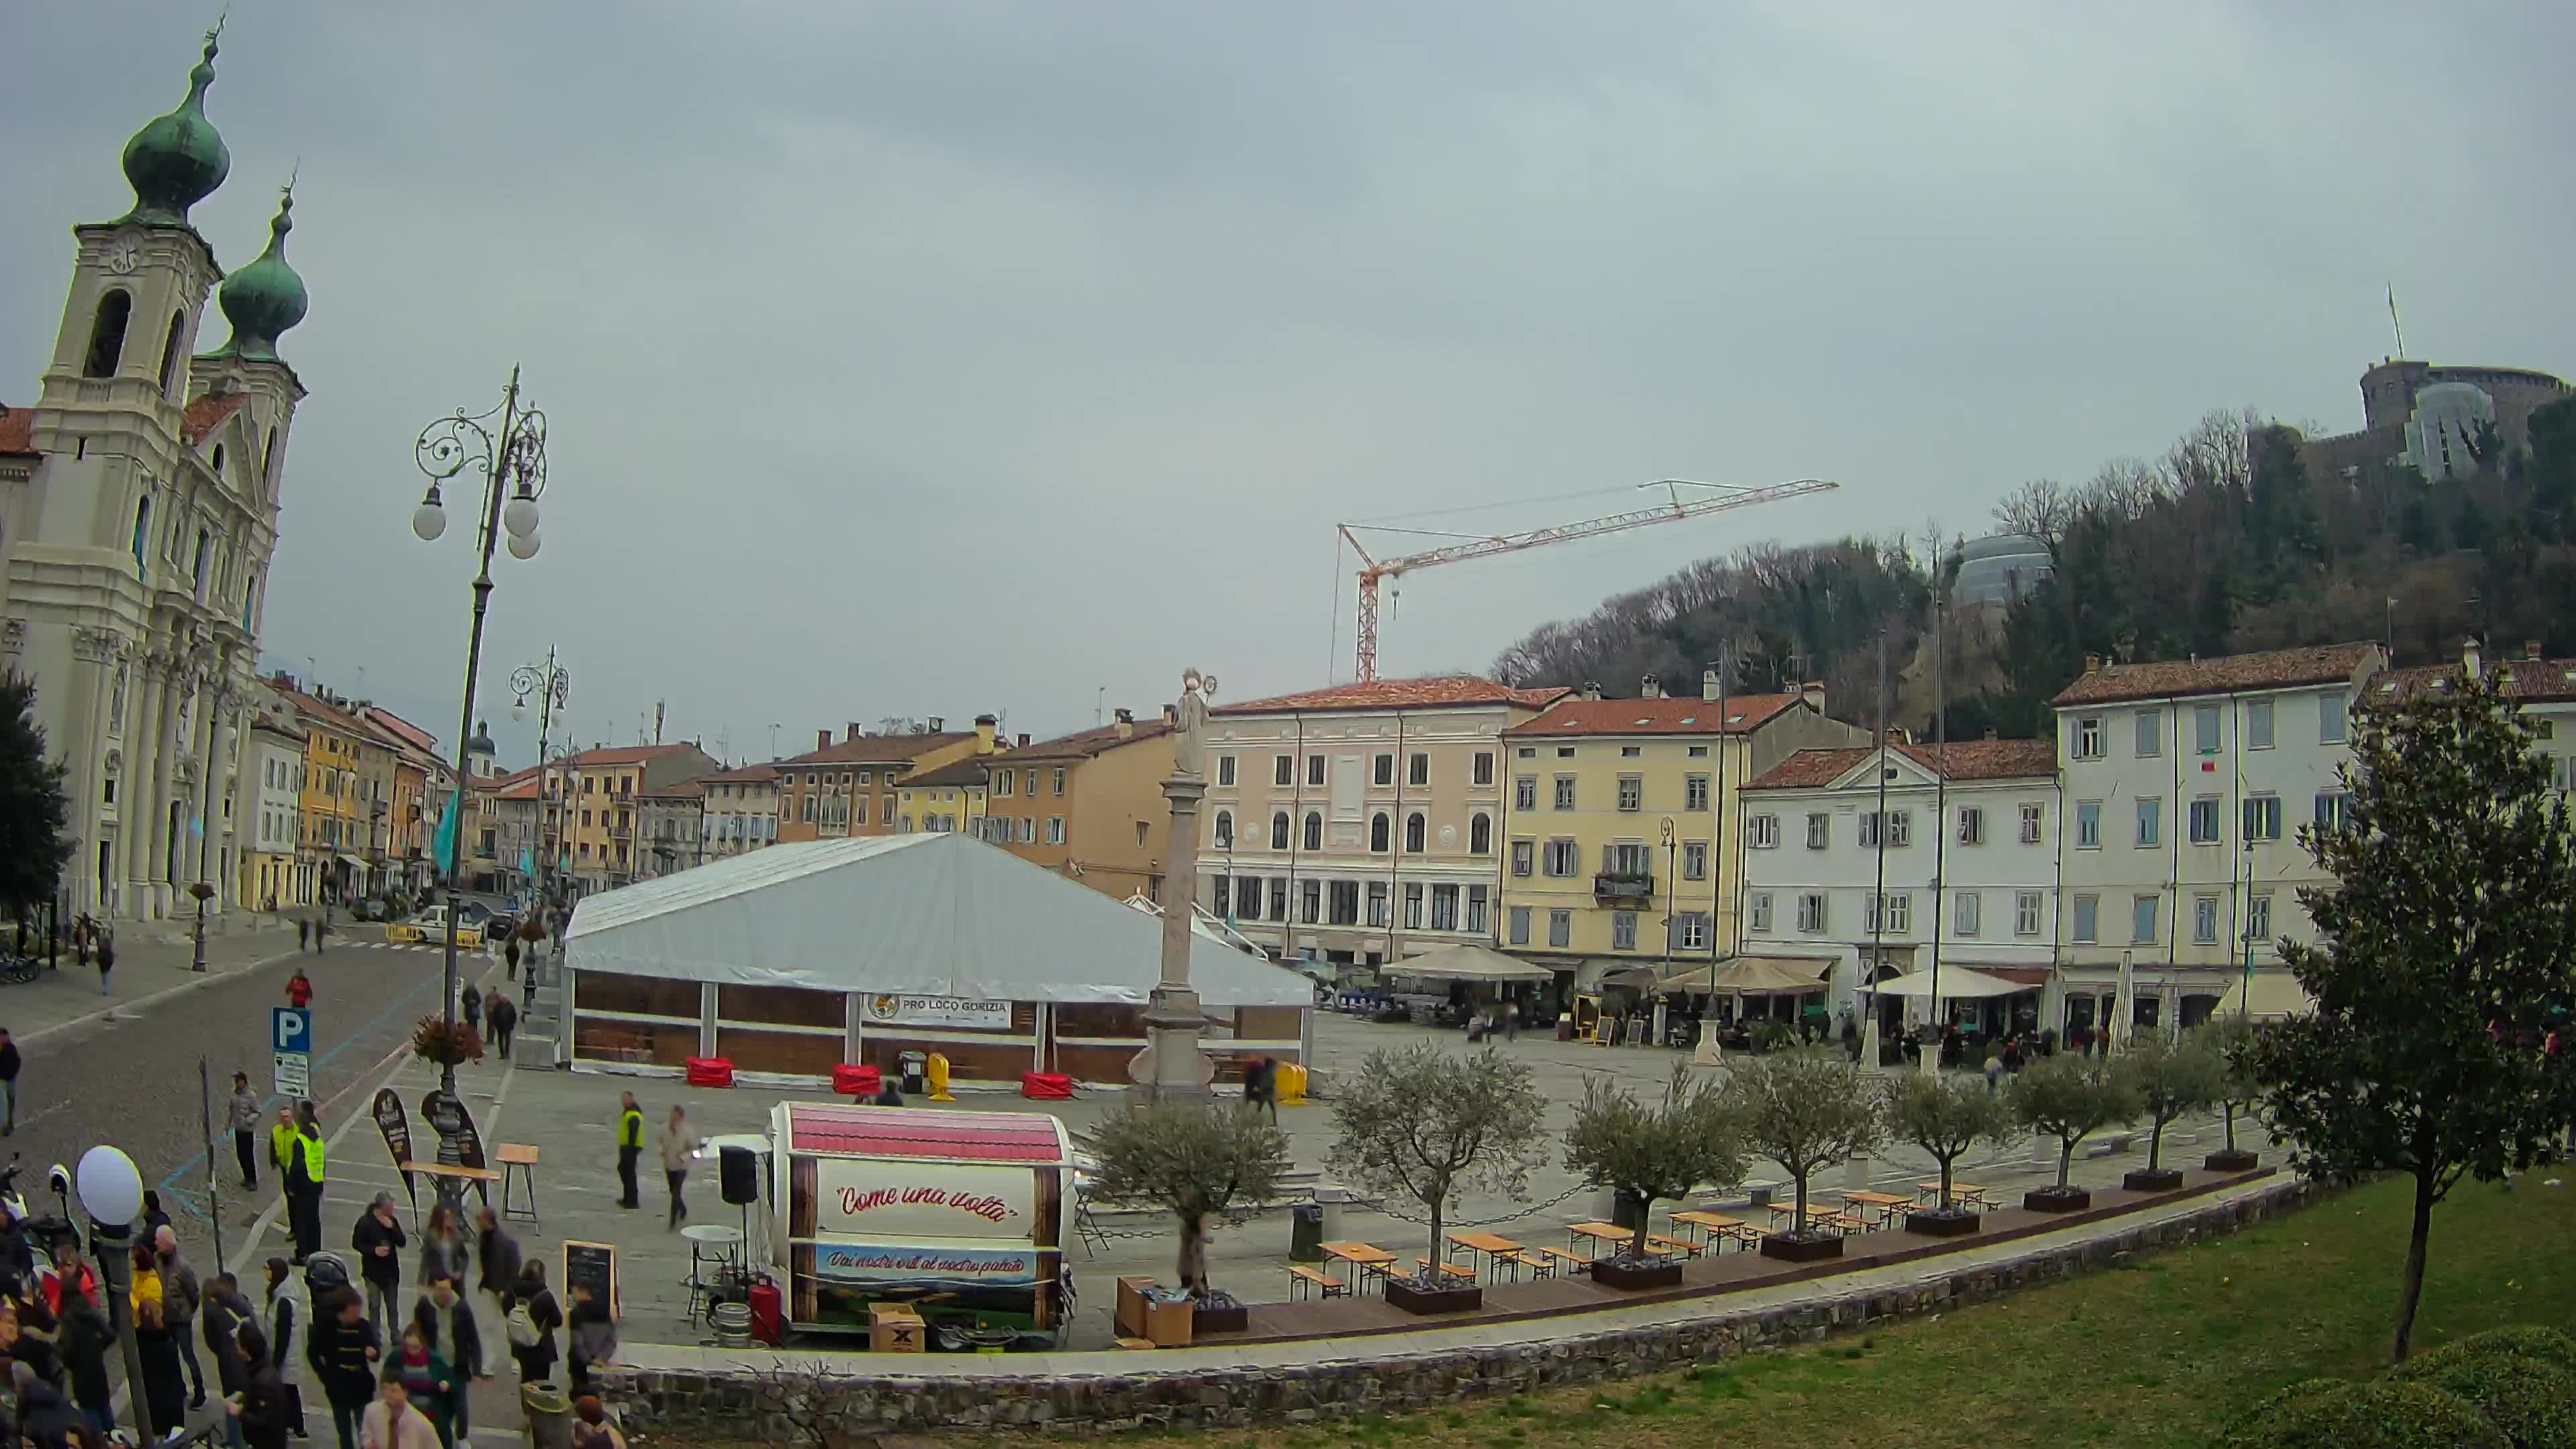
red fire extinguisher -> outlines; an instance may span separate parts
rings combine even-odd
[[[758,1342],[774,1347],[783,1346],[784,1328],[782,1294],[775,1280],[765,1277],[749,1289],[747,1300],[751,1316],[751,1334]]]

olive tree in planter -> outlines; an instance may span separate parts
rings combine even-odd
[[[2059,1055],[2033,1064],[2010,1083],[2006,1096],[2017,1122],[2040,1136],[2057,1139],[2060,1149],[2056,1184],[2025,1193],[2023,1206],[2035,1212],[2078,1212],[2090,1206],[2090,1193],[2069,1184],[2072,1157],[2078,1145],[2097,1130],[2134,1119],[2140,1109],[2135,1094],[2126,1077],[2106,1063]]]
[[[1907,1214],[1907,1231],[1930,1236],[1956,1236],[1978,1232],[1981,1217],[1972,1209],[1958,1207],[1953,1198],[1953,1175],[1956,1161],[1981,1143],[2003,1148],[2019,1137],[2019,1127],[2006,1100],[1974,1077],[1909,1074],[1891,1091],[1887,1106],[1889,1133],[1894,1139],[1920,1148],[1935,1160],[1939,1168],[1939,1196],[1934,1208]]]
[[[1273,1197],[1291,1162],[1285,1136],[1268,1118],[1231,1103],[1162,1103],[1109,1118],[1097,1133],[1092,1149],[1099,1165],[1090,1190],[1101,1201],[1152,1204],[1173,1213],[1181,1229],[1176,1278],[1183,1289],[1204,1300],[1214,1293],[1207,1265],[1207,1220]]]
[[[1600,1078],[1587,1078],[1584,1097],[1565,1136],[1565,1165],[1590,1187],[1614,1189],[1638,1203],[1639,1215],[1632,1241],[1620,1255],[1593,1263],[1595,1281],[1622,1289],[1676,1286],[1681,1282],[1682,1262],[1647,1250],[1653,1203],[1684,1198],[1701,1184],[1732,1185],[1743,1177],[1746,1157],[1721,1081],[1707,1076],[1695,1079],[1687,1065],[1676,1064],[1660,1103],[1649,1103],[1619,1084]]]
[[[2217,1055],[2222,1065],[2216,1104],[2221,1108],[2224,1137],[2224,1149],[2205,1155],[2203,1169],[2213,1172],[2245,1172],[2260,1165],[2257,1153],[2239,1148],[2236,1132],[2238,1117],[2260,1098],[2261,1087],[2251,1070],[2251,1055],[2260,1029],[2245,1015],[2231,1015],[2210,1020],[2197,1030],[2205,1047]]]
[[[1455,1196],[1470,1189],[1515,1196],[1525,1191],[1527,1173],[1544,1159],[1547,1137],[1542,1121],[1548,1105],[1527,1068],[1490,1048],[1458,1055],[1428,1042],[1405,1050],[1373,1052],[1333,1105],[1337,1139],[1327,1158],[1331,1168],[1367,1191],[1419,1201],[1428,1212],[1428,1256],[1434,1268],[1415,1280],[1389,1273],[1386,1286],[1387,1302],[1416,1313],[1464,1311],[1481,1306],[1481,1287],[1447,1287],[1436,1266],[1444,1260],[1445,1215]]]
[[[2217,1101],[2224,1088],[2225,1063],[2197,1037],[2171,1043],[2160,1036],[2139,1044],[2116,1062],[2115,1073],[2127,1083],[2150,1127],[2150,1151],[2145,1167],[2124,1174],[2123,1188],[2138,1192],[2168,1191],[2182,1186],[2182,1171],[2162,1167],[2161,1140],[2169,1125],[2186,1113]]]
[[[1887,1138],[1882,1089],[1874,1075],[1835,1048],[1790,1050],[1734,1064],[1727,1095],[1751,1154],[1775,1163],[1793,1180],[1794,1198],[1791,1232],[1764,1237],[1763,1255],[1790,1261],[1810,1261],[1842,1255],[1842,1239],[1838,1234],[1808,1230],[1808,1188],[1813,1174],[1878,1149]]]

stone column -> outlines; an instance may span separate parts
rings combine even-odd
[[[1198,812],[1207,789],[1202,767],[1207,700],[1213,695],[1215,681],[1193,669],[1185,672],[1174,741],[1174,771],[1162,784],[1170,810],[1169,840],[1165,856],[1160,971],[1144,1020],[1150,1042],[1139,1065],[1139,1080],[1155,1102],[1203,1099],[1208,1096],[1212,1067],[1198,1045],[1206,1017],[1189,979],[1189,956],[1194,938]]]
[[[119,811],[123,829],[127,899],[120,903],[127,919],[149,919],[153,863],[157,858],[157,844],[165,822],[156,782],[167,685],[161,660],[147,650],[137,653],[135,663],[138,697],[127,732],[127,749],[120,787]]]

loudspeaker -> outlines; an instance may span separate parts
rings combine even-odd
[[[722,1201],[729,1205],[746,1205],[755,1203],[760,1199],[757,1154],[747,1147],[725,1146],[720,1149],[720,1182]]]

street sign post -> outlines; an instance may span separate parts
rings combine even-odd
[[[311,1023],[309,1010],[293,1007],[275,1007],[272,1011],[272,1042],[274,1065],[274,1090],[279,1096],[294,1100],[308,1099],[311,1095]]]

